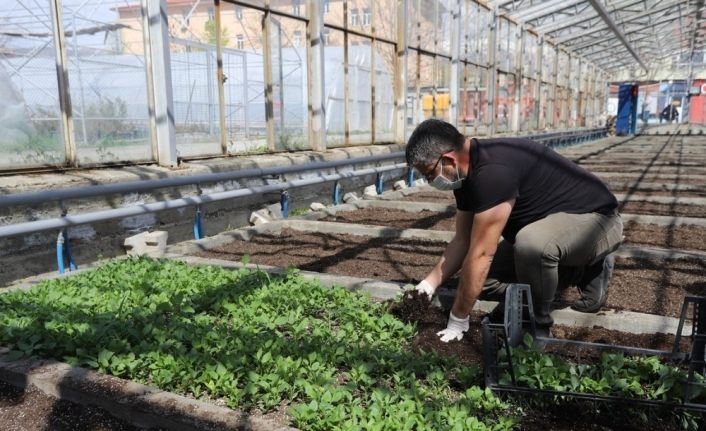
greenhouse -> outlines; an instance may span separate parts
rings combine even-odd
[[[697,0],[3,0],[0,15],[0,430],[693,430],[706,430],[706,3]]]

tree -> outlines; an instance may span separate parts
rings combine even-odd
[[[216,25],[215,20],[210,19],[205,22],[204,28],[206,35],[207,43],[214,45],[216,44]],[[227,27],[222,26],[221,31],[221,42],[224,47],[228,45],[229,41],[229,32]]]

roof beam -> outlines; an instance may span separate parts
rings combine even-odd
[[[593,39],[572,45],[573,44],[565,44],[565,46],[569,47],[571,50],[578,51],[606,41],[606,40],[613,39],[611,36],[601,36]],[[648,31],[653,32],[657,26],[669,23],[676,21],[679,18],[675,16],[671,16],[652,24],[653,25],[649,28],[640,27],[636,29],[629,30],[624,33],[626,35],[635,33],[643,31]],[[601,29],[604,30],[609,30],[607,29]]]
[[[598,16],[594,9],[590,12],[582,13],[574,17],[557,21],[553,23],[535,27],[538,32],[546,34],[567,28],[568,28],[595,18]],[[613,12],[615,11],[642,3],[646,0],[628,0],[621,3],[614,4]]]
[[[612,19],[609,13],[602,4],[600,0],[588,0],[608,26],[618,38],[625,46],[630,53],[645,71],[648,71],[648,69],[638,54],[631,45],[625,36]]]
[[[527,8],[518,13],[515,11],[511,12],[517,19],[526,23],[535,19],[548,15],[550,15],[573,6],[584,2],[586,0],[552,0]]]
[[[656,8],[648,10],[647,11],[629,16],[620,22],[621,26],[627,23],[644,17],[648,17],[652,15],[678,6],[684,0],[672,0],[674,1],[662,3]],[[557,43],[565,43],[572,40],[598,32],[605,29],[605,27],[596,27],[580,32],[572,33],[566,36],[556,39]]]

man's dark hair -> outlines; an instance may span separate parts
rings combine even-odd
[[[452,125],[444,121],[436,119],[428,119],[419,124],[415,129],[409,139],[406,148],[406,161],[409,166],[422,165],[427,165],[436,161],[442,154],[461,149],[465,141],[465,137]]]

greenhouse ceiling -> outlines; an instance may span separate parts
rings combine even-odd
[[[495,0],[492,4],[501,13],[533,27],[553,40],[593,62],[607,71],[636,78],[658,78],[667,68],[671,71],[680,70],[685,74],[690,67],[704,68],[706,47],[706,7],[703,0]]]

